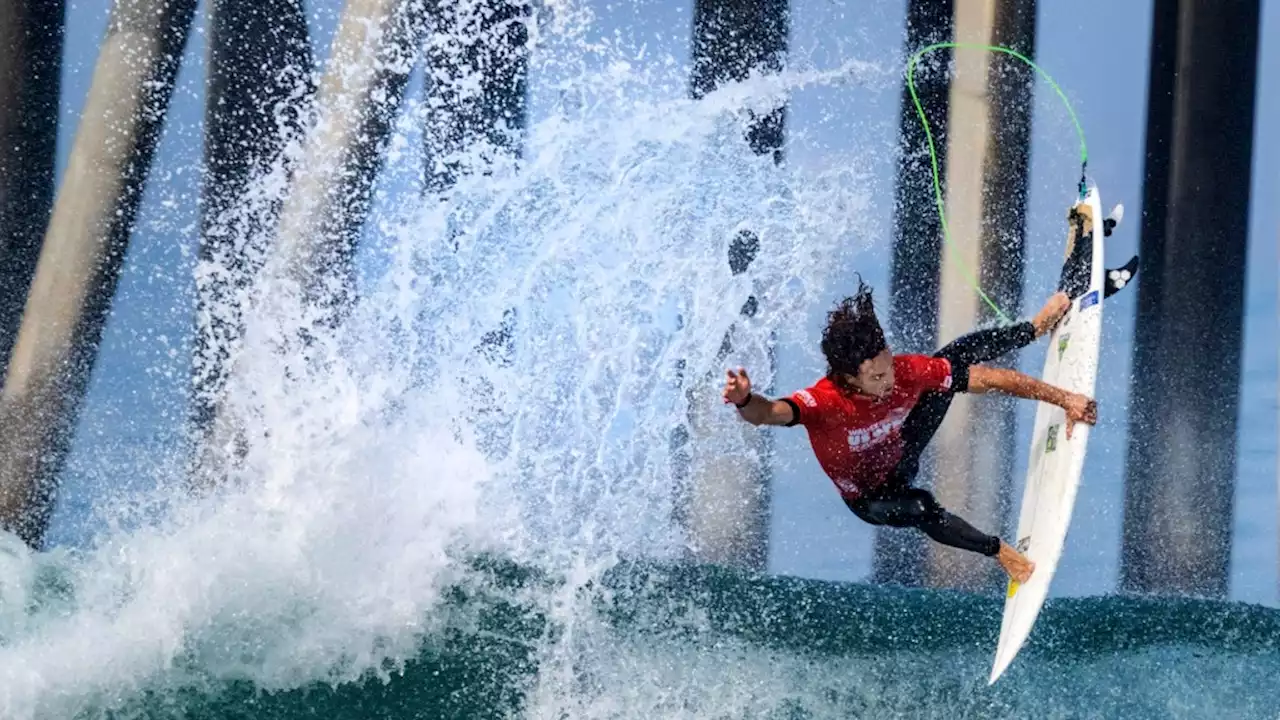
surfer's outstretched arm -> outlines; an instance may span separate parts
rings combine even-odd
[[[1088,397],[1062,389],[1015,370],[976,365],[969,367],[968,393],[983,393],[994,390],[1026,399],[1048,402],[1063,408],[1067,416],[1067,434],[1068,438],[1075,422],[1084,422],[1090,425],[1096,424],[1096,402]]]
[[[723,394],[726,402],[731,402],[737,407],[742,418],[753,425],[795,425],[796,409],[790,400],[771,400],[751,391],[751,384],[745,369],[740,368],[736,373],[732,370],[727,371],[726,385]]]

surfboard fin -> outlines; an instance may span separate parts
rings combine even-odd
[[[1068,216],[1070,226],[1068,255],[1062,267],[1058,288],[1074,300],[1088,289],[1088,263],[1092,254],[1093,230],[1087,214],[1082,212],[1079,205],[1071,209]],[[1138,272],[1138,256],[1133,256],[1125,265],[1105,271],[1104,298],[1108,298],[1126,286]],[[1123,218],[1123,205],[1117,204],[1103,222],[1104,236],[1109,236]]]
[[[1124,209],[1122,204],[1117,204],[1104,220],[1103,226],[1104,230],[1104,237],[1109,237],[1115,228],[1119,225],[1123,218]]]
[[[1124,265],[1118,268],[1106,270],[1104,298],[1108,298],[1126,286],[1137,273],[1140,259],[1135,255]]]

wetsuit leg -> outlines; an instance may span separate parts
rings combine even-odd
[[[861,519],[871,524],[895,527],[915,527],[926,533],[929,537],[942,544],[994,557],[1000,549],[1000,541],[998,537],[982,533],[964,520],[942,508],[929,491],[913,488],[907,488],[893,495],[845,500],[848,507]]]
[[[934,357],[944,357],[955,363],[971,364],[989,361],[1030,344],[1035,341],[1035,327],[1029,320],[1010,326],[976,331],[959,337],[936,352]]]
[[[1035,329],[1030,321],[1011,326],[977,331],[960,337],[939,350],[934,356],[948,359],[954,365],[968,365],[988,361],[1030,344],[1035,340]],[[955,392],[945,392],[928,392],[923,394],[904,422],[901,431],[904,446],[902,459],[899,466],[907,478],[915,477],[921,455],[945,417]]]

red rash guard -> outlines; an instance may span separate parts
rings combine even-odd
[[[884,483],[901,458],[903,449],[900,427],[923,392],[930,391],[949,391],[952,386],[952,367],[948,359],[919,355],[896,355],[894,359],[895,386],[890,395],[882,400],[850,391],[843,391],[825,377],[810,387],[796,392],[788,397],[796,411],[796,422],[807,429],[813,451],[821,467],[832,480],[843,498],[851,500]]]

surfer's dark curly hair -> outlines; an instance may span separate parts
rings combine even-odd
[[[871,288],[865,284],[859,275],[857,293],[841,301],[834,310],[828,313],[828,320],[822,336],[821,348],[828,362],[827,376],[833,382],[844,387],[843,374],[856,375],[862,363],[877,356],[887,348],[886,340],[881,326],[875,313]]]

